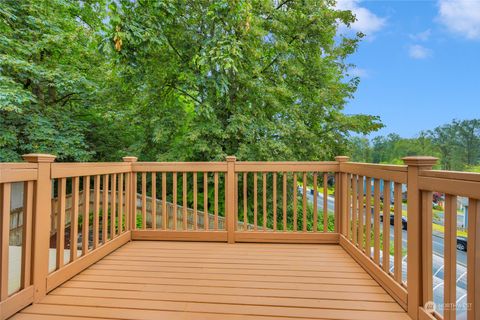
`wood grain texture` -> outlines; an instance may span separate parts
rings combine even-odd
[[[12,320],[35,319],[166,319],[260,319],[264,320],[283,319],[382,319],[405,320],[410,319],[400,306],[338,245],[263,244],[237,244],[231,245],[224,243],[152,242],[134,241],[125,245],[54,290],[39,303],[29,307],[14,316]]]

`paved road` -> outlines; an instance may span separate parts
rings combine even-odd
[[[332,214],[334,213],[335,201],[335,199],[333,197],[329,196],[327,198],[327,205],[329,213]],[[322,193],[319,193],[317,199],[317,203],[319,210],[323,210],[323,200],[324,198]],[[311,191],[311,189],[307,189],[307,201],[309,202],[313,202],[313,194]],[[302,194],[302,191],[300,191],[300,194]]]
[[[440,257],[443,257],[444,251],[444,240],[442,235],[438,234],[434,234],[432,238],[432,250],[434,254]],[[457,262],[463,265],[466,265],[467,261],[467,256],[466,252],[458,250],[457,251]],[[406,230],[402,230],[402,247],[406,249],[407,243],[407,232]],[[392,225],[391,228],[390,233],[391,241],[395,240],[394,239],[394,230]]]
[[[432,241],[432,247],[433,253],[440,257],[443,257],[444,251],[444,240],[442,234],[433,234]],[[467,254],[463,251],[457,250],[457,262],[465,266],[467,262]],[[333,214],[334,210],[335,199],[333,197],[329,196],[327,201],[328,205],[329,214]],[[407,246],[407,231],[402,229],[402,245],[405,249]],[[318,207],[319,209],[323,208],[323,194],[319,193],[317,200]],[[307,189],[307,201],[313,202],[313,195],[311,189]],[[394,238],[394,233],[393,226],[391,226],[391,230],[390,232],[392,242]],[[302,194],[302,188],[299,188],[299,193]]]
[[[432,261],[433,289],[433,299],[436,304],[436,310],[442,314],[443,292],[444,263],[443,259],[444,249],[444,243],[443,234],[438,233],[434,233],[432,239],[432,249],[434,255]],[[466,304],[466,269],[467,257],[466,252],[457,250],[457,302],[459,309]],[[328,199],[328,206],[329,214],[333,214],[334,210],[334,198],[329,196]],[[407,261],[408,257],[404,257],[402,264],[403,275],[402,276],[404,281],[406,281]],[[407,230],[402,230],[402,247],[406,249],[408,240],[407,238]],[[323,208],[323,194],[319,194],[317,199],[319,208]],[[307,198],[310,203],[313,202],[313,195],[309,189],[307,193]],[[461,317],[466,315],[464,310],[459,310],[457,314]],[[390,230],[391,239],[393,242],[394,236],[393,225]],[[301,188],[299,188],[300,195],[302,192]],[[392,260],[391,265],[394,265]]]

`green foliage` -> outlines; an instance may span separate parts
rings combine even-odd
[[[347,116],[341,112],[346,101],[355,91],[359,79],[348,79],[345,58],[356,50],[361,34],[353,38],[337,37],[338,21],[348,24],[355,20],[350,11],[334,11],[329,1],[284,2],[276,8],[274,2],[258,1],[203,1],[191,2],[177,1],[121,1],[111,4],[110,37],[117,53],[117,67],[125,84],[124,92],[136,92],[124,103],[135,104],[135,118],[143,124],[139,151],[144,158],[159,160],[205,160],[224,159],[225,155],[234,154],[240,159],[261,160],[330,159],[342,149],[348,132],[368,133],[380,127],[377,117],[362,115]]]
[[[310,0],[301,2],[287,1],[282,2],[251,0],[192,1],[66,0],[3,0],[0,4],[0,149],[0,161],[19,161],[21,153],[46,152],[56,154],[61,161],[116,160],[127,153],[139,156],[143,160],[205,160],[224,159],[225,155],[234,154],[244,160],[302,160],[329,159],[342,152],[350,132],[366,134],[381,127],[378,117],[366,115],[346,115],[342,113],[346,100],[352,98],[360,79],[348,76],[349,65],[344,61],[356,50],[362,34],[351,37],[340,35],[338,29],[340,23],[347,26],[356,20],[352,12],[335,10],[333,1]]]
[[[448,124],[437,127],[432,130],[422,132],[415,138],[408,139],[402,138],[396,134],[392,134],[376,137],[371,141],[364,137],[351,137],[349,145],[349,153],[354,161],[380,163],[403,164],[401,157],[417,155],[426,155],[435,156],[440,158],[440,165],[442,169],[451,170],[462,170],[473,171],[477,170],[480,163],[480,119],[462,120],[464,121],[455,120]]]
[[[108,98],[105,86],[109,83],[110,64],[104,55],[99,52],[98,48],[102,40],[101,31],[106,14],[103,1],[69,1],[57,0],[23,1],[5,0],[0,3],[0,128],[0,161],[18,161],[21,154],[32,152],[46,152],[56,154],[60,160],[72,160],[83,161],[95,158],[105,158],[101,144],[97,150],[98,134],[103,134],[102,140],[110,144],[109,150],[120,147],[112,139],[115,135],[115,130],[104,130],[112,122],[107,119],[112,110],[105,110],[105,104]],[[98,130],[97,123],[101,123],[102,130]]]

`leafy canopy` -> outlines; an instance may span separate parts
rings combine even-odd
[[[232,154],[243,160],[328,159],[344,151],[350,132],[366,134],[381,127],[378,117],[366,115],[347,115],[342,111],[347,100],[352,98],[360,79],[348,75],[349,65],[346,60],[356,49],[362,35],[348,36],[339,35],[339,24],[349,25],[356,19],[351,12],[335,10],[333,1],[268,1],[264,0],[176,1],[118,0],[114,1],[32,0],[23,1],[2,0],[0,8],[0,161],[15,160],[24,152],[47,152],[57,154],[61,160],[118,160],[122,154],[134,154],[145,160],[204,160],[223,159],[225,155]]]
[[[350,141],[350,149],[349,153],[354,161],[381,163],[392,163],[403,164],[401,158],[405,156],[416,155],[429,155],[439,157],[441,168],[448,170],[459,170],[478,171],[480,164],[480,119],[472,119],[470,120],[454,120],[450,123],[435,128],[431,130],[420,132],[418,136],[414,138],[403,138],[396,134],[390,134],[386,136],[380,136],[376,137],[370,141],[364,137],[352,137]]]

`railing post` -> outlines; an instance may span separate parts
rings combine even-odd
[[[418,310],[423,304],[422,252],[422,206],[421,191],[418,185],[419,172],[422,170],[429,170],[436,164],[438,159],[433,157],[417,156],[403,158],[404,163],[408,166],[407,185],[407,201],[408,223],[407,236],[408,240],[407,247],[407,252],[408,256],[407,263],[407,277],[408,291],[407,310],[410,317],[414,320],[418,319]]]
[[[351,159],[347,156],[338,156],[334,158],[339,164],[339,170],[338,175],[339,179],[336,183],[336,193],[338,192],[339,194],[335,196],[336,218],[336,231],[346,236],[346,231],[347,223],[346,225],[347,217],[347,191],[347,174],[343,172],[342,167],[342,163],[348,162]]]
[[[34,302],[37,302],[47,294],[47,284],[46,280],[48,275],[49,265],[50,226],[51,214],[52,210],[51,206],[52,200],[51,165],[55,160],[56,156],[47,154],[27,154],[22,156],[25,161],[38,164],[38,174],[34,189],[33,225],[32,264],[32,280],[34,288]]]
[[[128,187],[126,197],[128,197],[129,208],[127,210],[128,221],[126,223],[128,230],[132,230],[136,229],[136,222],[137,200],[137,179],[136,174],[130,166],[131,171],[127,175],[127,187]],[[124,162],[131,163],[137,162],[138,158],[133,156],[127,156],[122,158]]]
[[[226,209],[227,229],[227,233],[228,243],[235,243],[235,209],[236,205],[235,192],[235,168],[236,156],[226,156],[227,165],[226,186]]]

